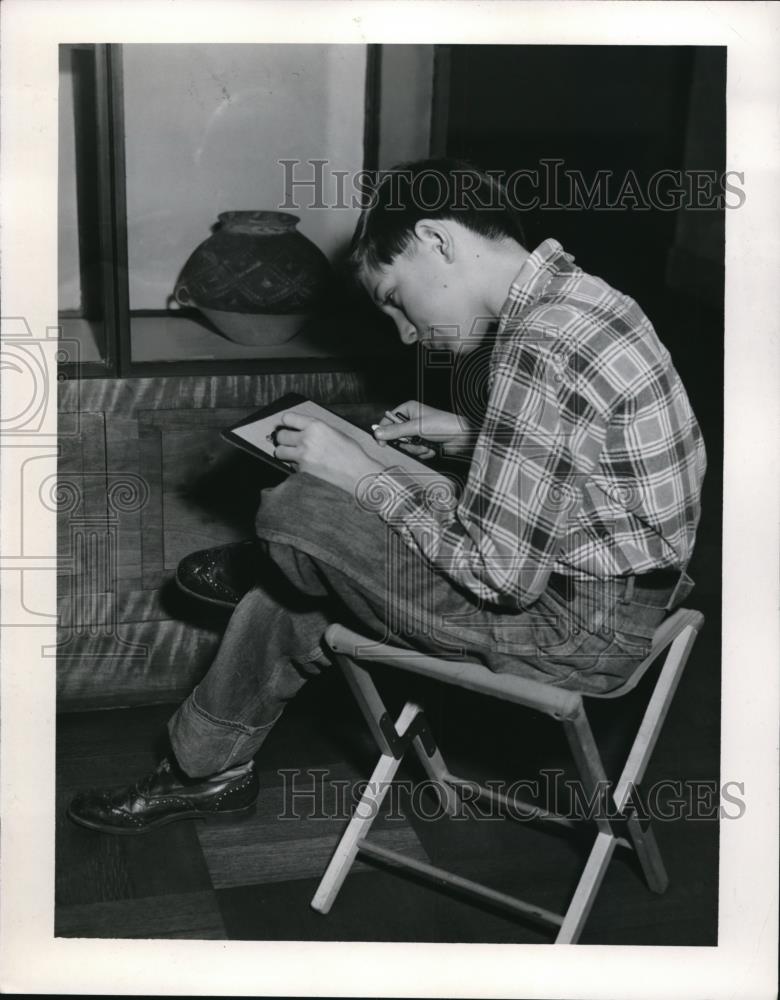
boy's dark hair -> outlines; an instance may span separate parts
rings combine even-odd
[[[409,247],[414,238],[414,228],[419,219],[450,219],[487,238],[496,239],[511,238],[525,246],[525,238],[518,212],[513,208],[502,182],[467,161],[449,158],[437,158],[404,163],[380,174],[358,222],[349,250],[348,264],[353,273],[364,267],[373,269],[391,262]]]

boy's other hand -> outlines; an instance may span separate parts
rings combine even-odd
[[[474,442],[474,433],[465,421],[456,414],[433,407],[415,400],[409,400],[395,406],[384,416],[375,429],[375,437],[378,442],[398,441],[399,448],[417,458],[428,459],[435,457],[437,451],[423,442],[398,440],[405,438],[421,438],[440,445],[445,453],[456,454],[470,450]]]
[[[296,471],[306,472],[349,492],[353,492],[361,479],[366,475],[383,471],[383,467],[366,453],[356,441],[321,420],[294,412],[285,412],[282,416],[280,426],[275,433],[276,446],[274,456],[280,460],[293,463]]]

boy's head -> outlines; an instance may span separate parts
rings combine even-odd
[[[492,287],[496,285],[497,256],[523,250],[524,238],[521,224],[499,181],[472,165],[454,159],[432,159],[399,165],[381,176],[359,221],[350,250],[349,263],[375,303],[395,320],[403,343],[419,342],[468,350],[463,338],[476,319],[486,316]]]

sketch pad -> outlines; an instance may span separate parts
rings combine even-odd
[[[281,424],[282,415],[286,412],[295,412],[321,420],[355,440],[369,456],[385,467],[400,467],[410,472],[420,474],[426,483],[436,479],[448,480],[423,463],[389,445],[380,446],[371,434],[328,409],[296,393],[289,393],[222,432],[223,438],[267,462],[278,470],[287,474],[294,470],[292,464],[275,458],[274,453],[275,447],[271,438],[274,432]]]

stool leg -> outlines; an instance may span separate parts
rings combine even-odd
[[[393,750],[382,727],[382,720],[388,716],[388,711],[368,669],[344,654],[335,654],[334,658],[341,669],[381,752],[388,755],[393,755]],[[411,743],[428,777],[436,784],[442,807],[447,815],[454,816],[458,813],[460,797],[453,787],[447,783],[445,777],[448,773],[447,767],[437,747],[429,757],[420,737],[415,737]],[[429,733],[429,741],[434,742],[432,737]]]
[[[688,628],[679,634],[671,645],[654,690],[646,707],[642,722],[615,790],[614,799],[618,810],[623,810],[631,793],[642,779],[658,738],[697,634],[694,628]],[[650,891],[662,894],[668,886],[668,876],[653,832],[648,822],[643,824],[637,816],[629,813],[626,818],[628,832]]]
[[[660,894],[666,891],[669,883],[668,875],[653,831],[649,824],[643,824],[635,814],[628,817],[626,823],[629,835],[649,888],[654,892]]]
[[[595,822],[599,831],[613,837],[614,833],[608,817],[608,799],[610,786],[593,733],[581,702],[575,717],[563,721],[564,730],[585,791],[595,806]]]
[[[324,914],[328,913],[349,871],[357,857],[359,841],[366,836],[380,807],[390,783],[402,762],[393,757],[382,755],[359,802],[353,815],[321,880],[310,905],[315,910]]]
[[[423,768],[430,779],[435,783],[439,796],[440,803],[445,813],[451,817],[458,815],[460,807],[460,796],[454,787],[446,781],[446,777],[449,772],[440,752],[437,747],[430,758],[419,737],[416,737],[413,742],[414,749]]]
[[[310,905],[315,910],[324,914],[328,913],[345,879],[357,856],[360,842],[368,833],[377,815],[402,759],[388,754],[382,754],[350,821],[322,878]],[[421,710],[415,703],[406,703],[396,723],[397,729],[401,735]]]
[[[560,944],[575,944],[578,940],[594,902],[615,849],[616,843],[615,838],[605,833],[599,832],[566,913],[555,943]]]
[[[677,636],[671,646],[645,711],[642,721],[615,791],[616,805],[621,809],[631,788],[641,781],[656,744],[697,634],[694,629],[688,628]]]
[[[609,784],[595,739],[581,701],[576,716],[562,723],[585,791],[590,796],[596,810],[595,817],[598,832],[586,864],[566,912],[562,926],[556,938],[556,943],[573,944],[577,942],[591,910],[616,847],[616,839],[606,811],[608,803]]]

